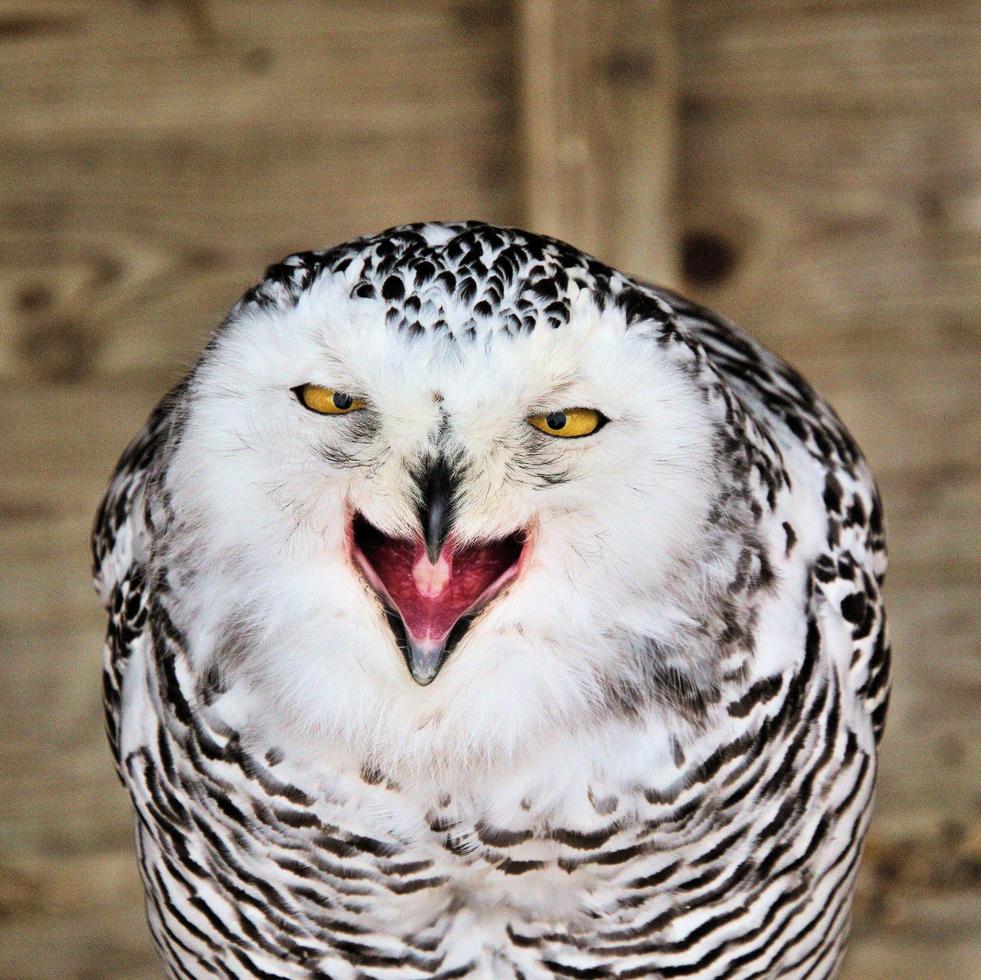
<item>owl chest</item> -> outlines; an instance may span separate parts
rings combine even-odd
[[[453,807],[419,805],[385,784],[309,781],[287,767],[246,761],[234,747],[174,745],[155,759],[158,740],[128,765],[131,790],[141,812],[141,846],[154,929],[208,963],[235,950],[263,969],[293,962],[298,977],[314,963],[331,977],[355,977],[360,956],[386,957],[405,966],[400,976],[431,976],[476,963],[479,976],[547,976],[544,963],[558,958],[586,969],[608,944],[617,949],[626,939],[670,958],[684,950],[688,934],[707,914],[720,923],[772,898],[740,870],[756,858],[744,846],[762,835],[752,808],[727,815],[704,799],[676,809],[674,821],[629,821],[610,813],[597,827],[541,821],[517,808],[505,828]],[[770,867],[783,860],[776,883],[788,908],[806,905],[809,865],[825,860],[820,843],[820,813],[803,813],[778,833],[775,857],[760,856]],[[861,832],[846,835],[845,851],[851,851]],[[830,862],[847,860],[837,848]],[[636,808],[623,798],[626,813]]]
[[[282,882],[284,890],[297,902],[315,901],[312,891],[327,897],[334,908],[353,913],[360,925],[370,921],[380,934],[402,937],[407,942],[425,941],[428,930],[444,937],[456,927],[486,935],[487,942],[500,941],[511,929],[530,922],[561,924],[562,929],[588,928],[588,910],[608,906],[608,896],[618,890],[617,882],[629,869],[604,865],[602,853],[590,867],[568,856],[569,849],[531,828],[492,832],[479,820],[468,818],[446,821],[428,814],[398,814],[399,807],[366,806],[349,800],[313,823],[277,807],[276,814],[293,831],[285,862],[277,845],[255,849],[256,873]],[[420,829],[418,817],[422,815],[426,826]],[[254,854],[247,846],[242,857]]]
[[[154,765],[130,766],[131,791],[143,816],[141,849],[149,883],[185,918],[227,923],[230,941],[245,941],[255,927],[272,947],[294,943],[293,929],[315,948],[328,949],[346,937],[370,935],[405,949],[422,949],[434,943],[445,949],[477,942],[481,949],[498,946],[529,923],[553,924],[565,931],[588,930],[591,911],[607,905],[623,866],[580,867],[560,856],[569,849],[527,827],[493,831],[474,818],[435,815],[377,787],[331,794],[281,779],[277,770],[266,770],[258,780],[255,766],[234,772],[224,759],[207,761],[196,754],[173,764],[172,755]],[[179,899],[186,893],[191,897],[185,909]],[[253,915],[260,908],[272,914]]]

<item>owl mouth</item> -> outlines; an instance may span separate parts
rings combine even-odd
[[[528,537],[524,529],[499,539],[473,544],[457,544],[450,534],[432,561],[432,551],[422,539],[391,537],[358,513],[353,516],[350,533],[351,558],[383,603],[392,633],[414,680],[422,686],[430,684],[479,613],[516,578],[522,567]]]

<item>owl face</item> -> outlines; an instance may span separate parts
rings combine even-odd
[[[174,543],[191,584],[186,621],[195,654],[273,705],[272,715],[306,732],[360,743],[372,756],[507,757],[551,731],[598,717],[638,682],[638,660],[648,644],[677,626],[677,571],[702,545],[712,477],[712,428],[701,394],[643,323],[628,327],[622,310],[600,310],[587,290],[571,290],[568,322],[510,334],[492,314],[474,321],[472,304],[446,299],[442,330],[394,330],[380,297],[351,297],[350,275],[319,277],[291,307],[242,307],[219,332],[191,379],[184,428],[169,471],[168,488],[183,529]]]

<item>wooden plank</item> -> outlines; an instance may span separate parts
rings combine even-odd
[[[672,202],[676,140],[675,102],[677,66],[669,3],[658,0],[630,0],[614,4],[598,0],[522,0],[517,6],[520,91],[525,169],[522,222],[531,229],[565,239],[625,271],[671,283],[675,277],[675,231]]]
[[[778,112],[826,113],[830,110],[861,112],[873,101],[888,112],[945,110],[943,95],[954,92],[965,96],[978,72],[977,43],[980,16],[973,0],[934,0],[912,4],[904,0],[877,0],[873,3],[850,0],[804,4],[790,0],[753,0],[736,4],[723,0],[701,0],[679,6],[686,42],[696,46],[688,49],[682,63],[684,96],[725,106],[727,111],[757,114],[761,108]]]
[[[438,0],[393,6],[383,0],[334,0],[328,5],[311,0],[272,4],[258,0],[229,2],[136,4],[123,0],[86,0],[82,3],[26,4],[17,20],[50,24],[52,29],[5,35],[2,87],[5,138],[12,140],[60,136],[92,137],[208,133],[260,126],[265,132],[317,134],[327,128],[373,135],[461,125],[482,117],[504,84],[501,29],[504,10],[485,0]],[[193,6],[203,11],[199,17],[187,16]]]
[[[981,8],[971,3],[837,3],[806,7],[781,0],[762,0],[736,5],[715,1],[681,5],[682,196],[680,204],[688,244],[688,287],[780,347],[825,345],[839,339],[857,354],[872,333],[919,352],[938,347],[972,350],[977,342],[977,282],[981,271],[979,187],[981,182],[981,132],[976,94],[981,84]]]

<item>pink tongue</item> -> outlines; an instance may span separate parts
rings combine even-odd
[[[359,540],[359,547],[402,618],[408,632],[417,641],[425,643],[442,643],[455,624],[515,563],[520,552],[520,545],[510,539],[454,550],[448,542],[435,566],[429,562],[423,542],[392,538],[374,530]]]

